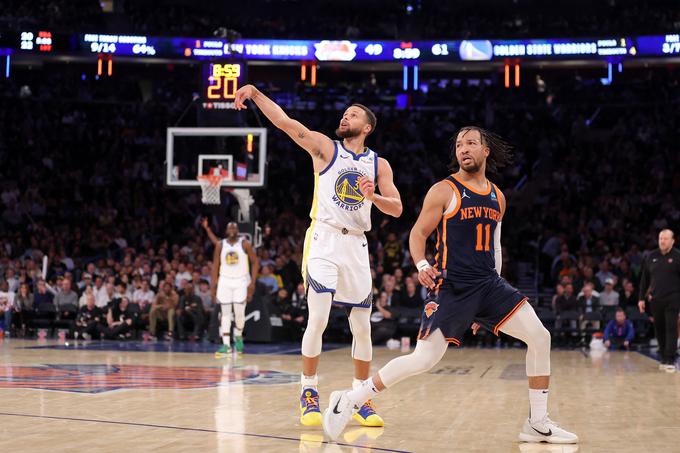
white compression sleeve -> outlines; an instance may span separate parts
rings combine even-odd
[[[494,249],[495,267],[496,271],[499,276],[501,275],[502,265],[502,259],[501,236],[501,226],[502,222],[498,222],[495,229],[494,234]]]
[[[383,384],[388,388],[405,379],[411,376],[423,373],[429,370],[440,361],[447,349],[448,345],[440,329],[438,328],[425,340],[418,340],[415,349],[412,353],[395,358],[386,364],[378,373]]]

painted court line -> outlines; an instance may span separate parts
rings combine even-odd
[[[247,437],[274,439],[299,443],[301,439],[282,436],[248,433],[216,430],[203,428],[191,428],[167,425],[150,424],[108,420],[87,419],[81,418],[50,416],[0,412],[0,416],[7,416],[33,418],[43,419],[60,420],[100,423],[109,424],[131,426],[156,428],[185,431],[225,434],[236,435]],[[365,446],[338,442],[337,445],[364,449],[371,451],[378,451],[396,453],[412,453],[408,451]],[[330,444],[333,442],[322,441],[323,444]]]

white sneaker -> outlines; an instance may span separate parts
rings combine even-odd
[[[675,373],[677,370],[675,365],[673,364],[667,364],[663,365],[663,370],[669,373]]]
[[[351,402],[347,396],[348,390],[336,391],[331,393],[328,408],[324,411],[323,418],[323,429],[326,434],[331,440],[335,441],[340,435],[359,408]]]
[[[526,420],[519,435],[519,440],[523,442],[544,442],[560,444],[570,444],[578,442],[578,437],[572,433],[560,428],[558,424],[551,420],[546,416],[541,420],[532,424],[529,419]]]
[[[667,365],[663,363],[659,363],[658,368],[661,371],[665,371],[666,366]]]

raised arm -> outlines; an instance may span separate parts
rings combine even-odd
[[[213,245],[217,245],[218,241],[219,243],[219,238],[216,236],[212,230],[209,225],[208,219],[204,216],[201,221],[201,225],[204,229],[209,239]]]
[[[248,302],[251,299],[255,289],[257,277],[259,273],[260,266],[259,259],[256,254],[252,245],[249,241],[245,240],[243,242],[243,247],[249,258],[251,277],[251,282],[248,288],[247,298]]]
[[[403,210],[403,208],[399,192],[394,184],[393,177],[393,172],[390,165],[386,159],[378,158],[378,172],[376,177],[380,194],[375,193],[375,185],[368,177],[361,177],[359,180],[359,186],[361,191],[367,199],[373,203],[379,210],[394,217],[399,217]]]
[[[427,239],[436,228],[440,221],[453,193],[451,188],[446,182],[439,182],[432,187],[426,195],[422,209],[416,222],[410,233],[409,242],[410,252],[413,259],[419,272],[419,280],[422,285],[431,289],[434,288],[434,281],[440,272],[432,267],[425,259],[426,245]]]
[[[315,170],[321,170],[332,159],[334,152],[334,145],[331,139],[323,134],[310,130],[300,122],[289,117],[283,110],[283,109],[252,85],[245,85],[238,90],[235,95],[235,106],[237,110],[246,109],[245,100],[251,99],[272,123],[291,137],[294,141],[311,155],[314,161],[315,166]]]

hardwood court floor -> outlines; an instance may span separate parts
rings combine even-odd
[[[680,375],[657,371],[657,362],[638,353],[608,353],[596,359],[579,351],[552,351],[553,377],[549,407],[551,417],[581,437],[579,447],[520,444],[515,440],[528,409],[523,349],[450,349],[442,362],[427,374],[408,379],[379,397],[375,402],[386,423],[385,429],[361,428],[352,421],[341,444],[324,443],[321,429],[300,426],[298,416],[298,356],[290,354],[246,354],[239,358],[217,360],[209,353],[156,352],[78,349],[31,349],[37,342],[12,339],[0,343],[0,451],[29,452],[79,451],[128,452],[148,451],[233,452],[372,452],[393,451],[426,452],[680,452]],[[348,347],[323,353],[320,370],[322,409],[326,408],[329,391],[350,386],[352,375]],[[375,348],[373,365],[377,368],[401,352]]]

